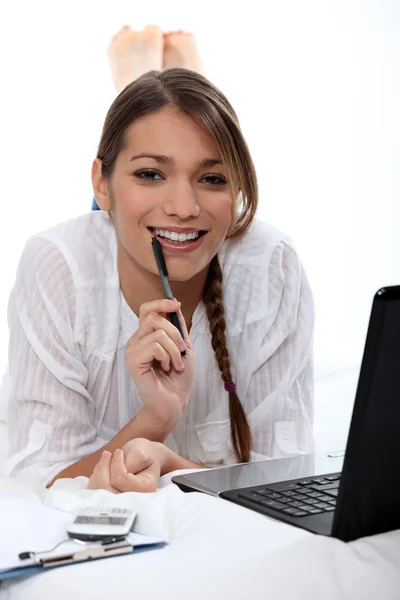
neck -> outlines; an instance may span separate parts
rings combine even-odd
[[[164,298],[164,293],[159,276],[148,271],[126,254],[122,247],[118,243],[118,259],[117,259],[121,290],[127,303],[134,313],[138,316],[140,307],[143,303]],[[189,332],[190,330],[193,314],[202,297],[204,286],[208,271],[208,265],[207,268],[197,274],[188,281],[177,282],[175,281],[170,281],[172,291],[175,298],[181,302],[181,309]]]

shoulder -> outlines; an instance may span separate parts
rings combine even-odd
[[[105,342],[110,342],[113,348],[113,337],[103,335],[105,326],[113,332],[118,331],[119,307],[119,281],[116,260],[116,245],[114,228],[106,213],[92,212],[62,223],[34,235],[27,242],[21,257],[14,286],[10,298],[9,307],[11,317],[15,308],[20,312],[27,311],[35,320],[44,311],[50,313],[53,319],[58,319],[58,315],[70,315],[70,319],[74,324],[74,334],[77,341],[91,350],[96,347],[108,352]]]
[[[21,259],[23,263],[29,263],[33,269],[38,268],[44,261],[61,266],[68,270],[77,286],[86,285],[105,278],[115,271],[116,243],[113,225],[106,214],[100,211],[93,211],[62,223],[33,235],[28,241]]]
[[[306,280],[304,270],[298,254],[290,237],[280,230],[260,220],[256,220],[247,232],[239,239],[226,241],[219,255],[220,262],[223,274],[224,303],[228,321],[234,329],[242,329],[247,324],[262,320],[271,324],[281,306],[281,299],[285,288],[285,296],[290,303],[286,305],[286,309],[295,311],[298,304],[302,286]]]
[[[285,233],[269,224],[260,220],[256,219],[246,233],[238,239],[231,240],[227,240],[221,249],[219,256],[221,264],[228,266],[229,264],[243,265],[256,270],[258,268],[263,270],[269,264],[272,254],[278,245],[294,249],[291,239]]]

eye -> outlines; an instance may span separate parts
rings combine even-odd
[[[205,183],[208,185],[226,185],[227,181],[225,177],[221,176],[213,175],[209,174],[211,175],[207,175],[203,176],[200,182]]]
[[[135,177],[147,181],[158,181],[162,179],[161,175],[155,171],[150,169],[140,171],[134,173]]]

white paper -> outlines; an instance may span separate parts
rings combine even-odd
[[[40,553],[40,558],[50,558],[61,554],[75,552],[91,547],[96,547],[97,543],[87,544],[82,544],[69,539],[66,530],[66,525],[74,519],[73,514],[11,495],[5,494],[0,497],[0,573],[14,568],[34,565],[36,561],[29,559],[21,560],[18,555],[22,552],[33,552]],[[162,543],[161,539],[131,532],[128,537],[134,547]],[[67,540],[51,552],[47,551],[63,540]]]

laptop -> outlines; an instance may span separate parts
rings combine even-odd
[[[268,516],[318,534],[330,535],[346,542],[359,538],[400,528],[400,285],[379,289],[374,297],[345,454],[308,455],[230,466],[173,477],[172,481],[185,491],[205,491]]]

